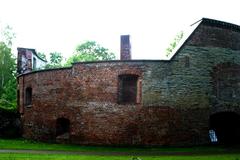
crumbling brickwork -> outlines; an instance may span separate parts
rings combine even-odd
[[[239,87],[240,80],[238,74],[240,70],[240,53],[239,49],[240,41],[240,33],[236,30],[227,28],[225,24],[217,25],[209,25],[218,21],[203,20],[203,23],[201,23],[172,58],[168,61],[154,60],[142,60],[97,62],[75,63],[71,68],[46,70],[25,74],[18,77],[19,94],[20,100],[19,110],[22,116],[23,130],[23,136],[27,138],[48,141],[60,141],[79,144],[110,145],[186,145],[205,144],[210,142],[208,133],[209,129],[209,122],[211,115],[221,112],[232,112],[240,114],[239,102],[235,96],[239,96],[237,88],[230,94],[230,101],[223,100],[216,95],[220,87],[216,88],[219,79],[216,75],[223,69],[222,75],[229,75],[231,80],[226,79],[222,76],[224,80],[224,85],[220,92],[225,95],[233,88]],[[121,77],[127,77],[129,76],[134,79],[130,82],[122,82],[128,85],[134,84],[131,90],[135,92],[133,98],[125,103],[118,102],[122,91],[121,86]],[[219,36],[219,29],[228,37],[232,37],[235,42],[227,42],[226,45],[218,40]],[[29,86],[32,90],[32,100],[31,104],[25,105],[25,92]],[[64,133],[59,138],[58,133]],[[230,86],[226,85],[233,81]]]

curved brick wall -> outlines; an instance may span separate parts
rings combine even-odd
[[[213,114],[226,111],[240,113],[239,103],[240,93],[237,88],[236,94],[228,94],[229,90],[226,86],[233,88],[237,87],[240,81],[239,76],[234,76],[240,72],[240,62],[239,39],[240,35],[237,31],[221,28],[202,23],[170,61],[144,61],[140,60],[128,61],[95,62],[89,63],[76,63],[70,68],[35,72],[18,76],[19,90],[19,111],[21,112],[23,125],[23,136],[27,138],[49,141],[60,141],[80,144],[109,145],[185,145],[204,144],[209,143],[209,138],[208,134],[209,126],[209,117]],[[136,104],[123,104],[119,103],[119,75],[134,75],[138,77],[137,83]],[[64,118],[69,120],[69,133],[66,137],[56,138],[57,118]],[[25,92],[28,87],[32,87],[32,105],[24,106]],[[215,40],[222,35],[219,30],[224,31],[226,37],[235,37],[234,42],[220,43],[222,40]],[[224,83],[225,87],[216,87],[219,82]],[[222,81],[217,81],[215,77],[225,77]],[[233,85],[226,85],[232,80],[234,81]],[[220,90],[221,96],[216,94]],[[229,73],[227,78],[223,75]],[[224,40],[228,42],[229,38]]]
[[[43,71],[24,75],[19,77],[19,87],[21,97],[20,104],[20,109],[24,126],[24,137],[49,141],[55,141],[56,131],[56,122],[58,118],[65,118],[70,120],[70,136],[69,140],[71,143],[88,144],[102,144],[125,145],[129,144],[140,145],[152,145],[187,144],[191,144],[193,140],[196,141],[195,132],[207,132],[207,126],[197,126],[201,128],[195,131],[193,125],[199,122],[194,122],[194,124],[186,124],[185,119],[192,119],[187,115],[183,120],[182,116],[190,112],[201,119],[198,112],[205,112],[206,109],[194,109],[190,111],[186,111],[166,103],[163,96],[163,101],[159,101],[159,97],[160,90],[165,90],[164,82],[159,79],[159,75],[163,79],[167,77],[166,73],[169,69],[169,63],[160,61],[136,61],[134,62],[118,62],[90,63],[76,64],[70,69]],[[138,75],[141,86],[138,86],[138,104],[118,104],[118,76],[123,74]],[[32,105],[28,106],[24,106],[24,90],[28,87],[32,87]],[[194,144],[206,142],[206,135]],[[150,72],[158,72],[157,75]],[[208,121],[204,117],[202,121]],[[156,86],[155,90],[150,88]],[[158,67],[158,71],[154,69]],[[186,132],[185,134],[178,134]]]

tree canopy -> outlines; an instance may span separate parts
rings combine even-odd
[[[15,34],[12,32],[11,27],[7,26],[4,31],[1,32],[0,43],[0,99],[0,108],[16,109],[17,96],[16,73],[16,59],[12,53],[11,44],[12,46],[12,41],[15,37]],[[115,54],[111,52],[106,48],[103,47],[94,41],[87,41],[77,46],[73,56],[68,59],[65,66],[70,65],[75,62],[92,61],[111,60],[115,60]],[[62,66],[63,57],[61,53],[57,52],[51,52],[50,55],[50,60],[48,64],[47,64],[45,68],[57,68]],[[43,53],[37,53],[41,58],[46,60],[46,55]]]
[[[47,68],[57,68],[62,67],[63,56],[62,55],[60,52],[51,52],[50,55],[50,62],[44,67]]]
[[[11,27],[7,26],[3,31],[1,31],[0,50],[0,98],[0,107],[5,108],[16,108],[16,58],[13,56],[11,48],[13,37],[14,39],[15,35],[12,31]]]
[[[68,59],[66,64],[69,65],[71,65],[71,63],[79,62],[90,61],[95,61],[108,60],[112,60],[116,59],[115,54],[111,52],[106,48],[102,47],[101,45],[94,41],[87,41],[77,46],[75,52],[73,56],[72,56]]]
[[[46,54],[42,52],[38,52],[37,55],[44,60],[47,60],[46,55]]]

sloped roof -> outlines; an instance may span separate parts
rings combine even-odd
[[[240,32],[240,26],[238,25],[226,22],[212,19],[207,18],[203,18],[199,21],[201,21],[201,23],[207,24],[213,26],[219,27],[232,30],[235,31]]]
[[[185,33],[184,31],[184,35],[183,37],[175,48],[172,52],[167,58],[166,60],[171,60],[180,50],[190,38],[194,33],[196,30],[200,25],[201,24],[206,24],[210,26],[222,28],[227,29],[238,32],[240,32],[240,26],[238,25],[226,22],[213,19],[205,18],[203,18],[199,20],[191,25],[190,24],[190,29]]]

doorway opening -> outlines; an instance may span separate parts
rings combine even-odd
[[[69,129],[70,121],[68,119],[64,118],[59,118],[57,119],[56,130],[56,136],[63,135],[61,134],[69,133]]]
[[[233,112],[219,112],[221,113],[217,113],[210,116],[210,131],[214,132],[215,135],[217,139],[217,143],[220,144],[225,144],[229,145],[234,144],[240,144],[240,116],[237,114]]]

